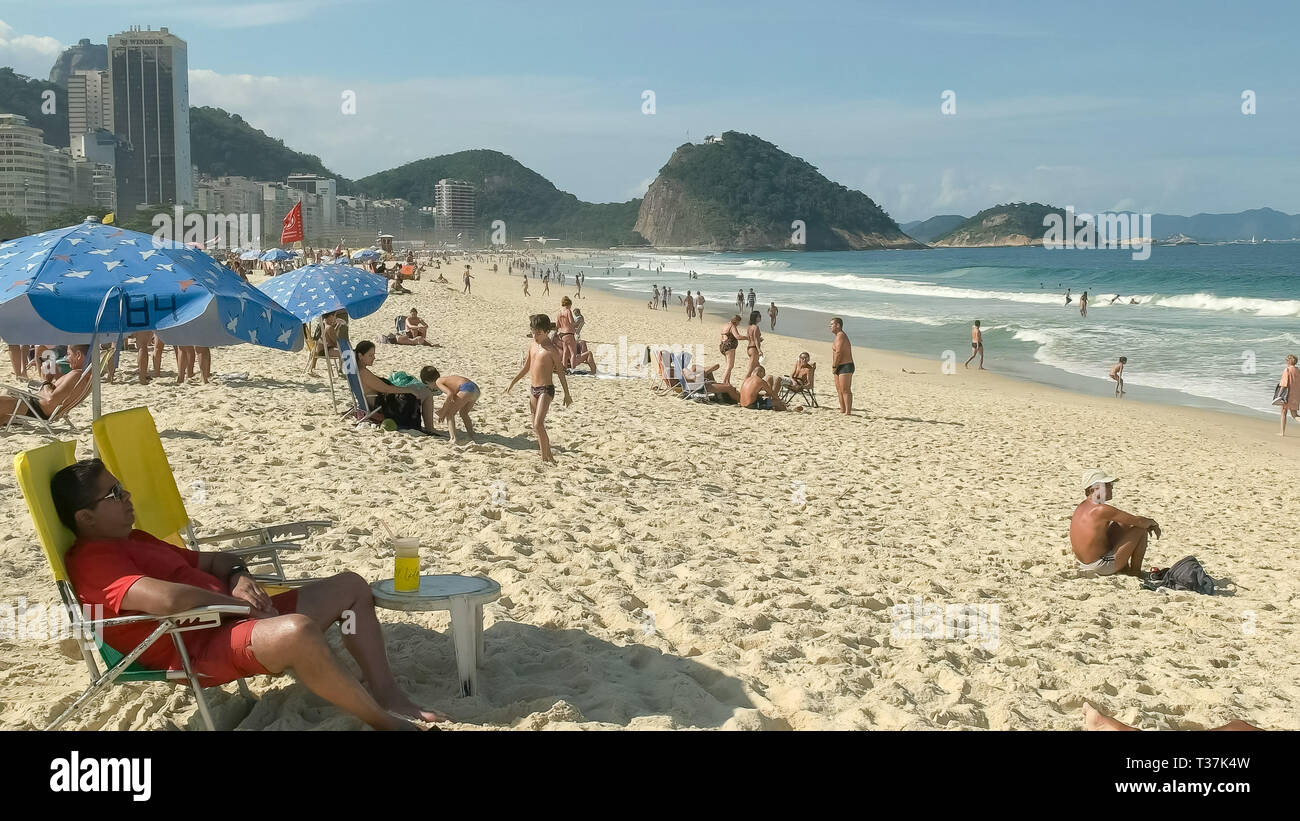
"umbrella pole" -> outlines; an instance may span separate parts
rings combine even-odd
[[[332,375],[333,371],[333,367],[327,350],[325,359],[326,357],[327,374],[330,388],[332,404],[336,414],[338,413],[337,406],[337,402]]]

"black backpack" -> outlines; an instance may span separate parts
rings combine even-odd
[[[1142,582],[1143,589],[1156,591],[1162,588],[1175,591],[1188,590],[1207,595],[1214,595],[1217,581],[1208,575],[1199,560],[1191,555],[1178,561],[1171,567],[1151,573]]]

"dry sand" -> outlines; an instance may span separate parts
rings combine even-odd
[[[542,466],[528,424],[526,383],[501,396],[524,351],[527,314],[555,310],[564,287],[523,299],[519,279],[478,268],[472,296],[463,295],[453,265],[451,287],[424,280],[352,326],[352,340],[374,339],[413,305],[427,318],[439,350],[381,345],[375,371],[412,371],[427,363],[475,379],[485,392],[473,414],[480,434],[472,444],[354,428],[332,416],[326,380],[303,376],[304,357],[248,346],[214,351],[216,373],[250,373],[210,384],[120,384],[135,372],[132,357],[104,393],[106,410],[149,404],[183,492],[205,483],[187,505],[202,533],[304,518],[334,518],[336,526],[311,540],[290,566],[290,575],[319,576],[351,569],[372,580],[392,575],[392,558],[377,549],[380,517],[424,539],[423,572],[486,574],[502,584],[502,599],[486,608],[486,653],[478,696],[459,699],[447,615],[381,612],[392,665],[407,691],[468,729],[618,728],[1076,729],[1084,699],[1142,728],[1206,728],[1239,717],[1265,727],[1295,729],[1300,635],[1295,623],[1300,563],[1288,513],[1300,476],[1300,438],[1279,440],[1273,422],[1080,395],[969,370],[942,376],[937,364],[856,347],[856,416],[835,413],[828,340],[809,342],[767,334],[766,363],[784,374],[803,348],[822,364],[817,384],[823,408],[796,416],[696,404],[655,392],[648,380],[571,377],[574,405],[554,408],[548,420],[559,466]],[[1097,464],[1120,476],[1115,505],[1160,520],[1165,536],[1149,550],[1146,565],[1166,566],[1190,553],[1237,586],[1223,597],[1145,592],[1130,577],[1078,578],[1066,531],[1083,469]],[[84,665],[53,642],[0,640],[0,728],[40,728],[86,685]],[[54,602],[53,587],[8,464],[14,454],[44,441],[33,433],[0,434],[0,601]],[[287,677],[250,679],[257,703],[246,702],[231,684],[209,697],[220,727],[247,729],[354,729],[362,726]],[[636,302],[590,292],[581,300],[589,343],[702,343],[714,362],[721,312],[706,305],[706,322],[687,324],[683,311],[653,312]],[[154,684],[116,687],[69,726],[83,728],[199,727],[193,700],[185,689]],[[895,609],[974,605],[989,619],[981,636],[944,639],[904,636]],[[491,501],[496,481],[504,482],[504,504]],[[88,403],[73,418],[88,432]]]

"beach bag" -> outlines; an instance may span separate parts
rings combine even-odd
[[[1141,582],[1144,589],[1156,591],[1163,589],[1174,591],[1188,590],[1207,595],[1214,595],[1217,582],[1206,573],[1201,563],[1192,555],[1180,560],[1170,567],[1152,572]]]
[[[1289,387],[1284,387],[1280,384],[1276,386],[1272,403],[1273,406],[1283,406],[1287,405],[1289,398]]]

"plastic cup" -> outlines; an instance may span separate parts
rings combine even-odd
[[[394,590],[400,592],[412,592],[418,590],[420,585],[420,569],[419,554],[420,540],[416,538],[399,538],[391,541],[395,551],[395,563]]]

